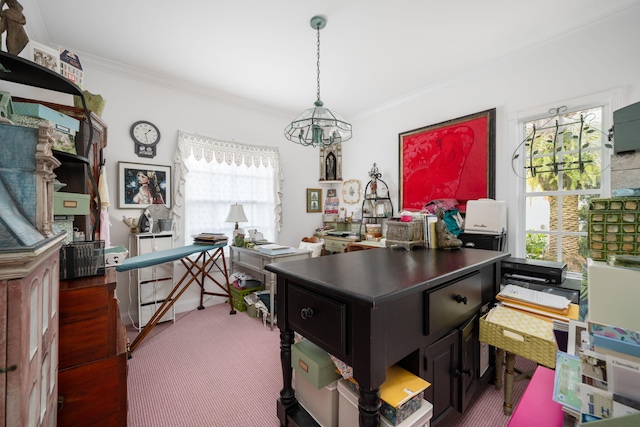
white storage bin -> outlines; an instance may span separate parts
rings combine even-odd
[[[308,413],[323,427],[338,427],[338,393],[337,388],[338,382],[337,380],[320,389],[316,389],[312,383],[302,376],[296,374],[294,369],[294,387],[297,400]]]
[[[358,396],[356,392],[352,390],[347,380],[342,379],[338,381],[339,406],[338,413],[338,427],[350,427],[357,426],[359,422],[358,401]],[[421,408],[395,427],[428,427],[433,414],[433,405],[424,399]],[[380,416],[380,426],[389,427],[394,427],[385,417]]]
[[[589,320],[598,323],[616,326],[640,332],[640,317],[637,313],[637,306],[639,291],[640,271],[627,268],[609,266],[606,262],[591,261],[588,267],[588,310]]]

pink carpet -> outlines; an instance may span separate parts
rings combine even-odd
[[[180,316],[174,325],[169,322],[158,325],[134,351],[128,365],[128,389],[129,397],[128,426],[133,427],[151,427],[244,426],[249,427],[280,426],[276,414],[276,403],[282,383],[279,353],[279,334],[277,329],[272,331],[256,318],[250,318],[244,311],[230,316],[228,304],[220,304],[201,310],[195,310]],[[135,331],[129,334],[130,340],[137,335]]]
[[[279,427],[279,422],[276,415],[276,403],[282,383],[279,348],[279,330],[264,327],[261,320],[249,317],[244,311],[229,316],[229,305],[220,304],[201,310],[196,310],[178,315],[175,325],[169,322],[158,325],[135,350],[128,364],[128,427]],[[502,413],[503,392],[489,385],[474,405],[456,425],[462,427],[505,427],[510,419]],[[519,401],[528,381],[519,381],[514,384],[514,406]],[[515,365],[523,370],[533,369],[536,364],[517,357]],[[132,341],[138,331],[130,329],[128,338]]]

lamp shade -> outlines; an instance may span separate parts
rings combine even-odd
[[[236,224],[239,222],[246,222],[248,221],[243,208],[243,205],[237,203],[232,205],[231,206],[228,215],[225,222],[235,222]]]

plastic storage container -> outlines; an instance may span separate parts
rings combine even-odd
[[[316,421],[323,427],[338,427],[338,393],[337,389],[338,381],[334,381],[326,386],[318,389],[302,376],[297,374],[294,369],[294,386],[296,397],[299,402]]]
[[[340,379],[338,383],[338,427],[352,427],[359,425],[358,398],[357,393],[351,389],[347,380]],[[419,409],[395,427],[430,427],[430,423],[433,413],[433,405],[424,399],[421,408]],[[380,426],[389,427],[393,427],[392,423],[381,415],[380,420]]]

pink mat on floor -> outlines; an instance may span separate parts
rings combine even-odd
[[[508,424],[508,427],[537,427],[541,426],[550,427],[561,427],[563,423],[564,413],[561,405],[553,400],[553,395],[555,371],[542,366],[538,366],[514,412]]]

